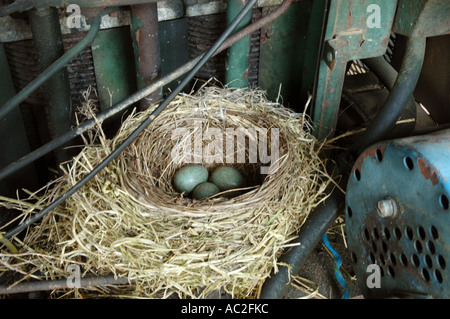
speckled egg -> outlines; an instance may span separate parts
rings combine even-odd
[[[214,195],[220,192],[220,190],[216,184],[208,182],[204,182],[206,183],[202,183],[197,186],[196,187],[193,192],[193,198],[198,200],[206,198]]]
[[[175,188],[178,192],[183,193],[190,194],[194,189],[198,185],[207,181],[209,174],[207,169],[201,165],[190,165],[184,167],[177,171],[173,179],[173,183]]]
[[[214,184],[218,186],[221,191],[224,191],[236,188],[244,187],[244,179],[242,175],[238,170],[233,167],[229,166],[220,166],[215,169],[212,173],[211,180]]]

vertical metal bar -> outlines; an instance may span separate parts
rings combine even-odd
[[[148,3],[148,4],[131,5],[131,29],[134,49],[138,89],[141,89],[150,84],[161,75],[160,51],[160,47],[158,31],[158,26],[157,3]],[[162,89],[158,90],[139,102],[139,108],[142,110],[146,109],[160,99],[162,95]]]
[[[28,14],[39,65],[42,71],[48,68],[54,62],[64,54],[64,49],[58,12],[56,8],[47,8],[41,10],[31,9]],[[70,130],[72,121],[72,106],[70,92],[70,86],[68,76],[67,69],[63,68],[50,77],[43,85],[47,102],[46,113],[50,134],[52,138],[56,138]],[[69,158],[67,150],[58,150],[55,154],[57,164]]]
[[[0,120],[0,136],[3,136],[0,140],[0,169],[15,161],[29,152],[30,149],[22,116],[19,108],[15,108]],[[0,194],[7,196],[14,196],[16,190],[25,187],[32,190],[37,185],[36,172],[33,165],[29,165],[0,183]],[[8,64],[8,62],[3,44],[0,44],[0,106],[15,94],[13,82]]]
[[[225,80],[230,87],[248,87],[248,82],[249,52],[250,46],[250,36],[247,36],[229,48],[227,62]],[[227,15],[227,26],[231,23],[238,13],[240,12],[247,2],[246,0],[228,0]],[[236,32],[251,23],[252,14],[250,11],[237,27]]]

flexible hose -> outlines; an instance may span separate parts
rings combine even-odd
[[[407,41],[405,52],[401,67],[394,85],[384,106],[371,123],[367,129],[363,132],[354,145],[352,149],[352,153],[359,154],[367,147],[376,142],[381,140],[386,137],[393,128],[405,106],[406,106],[414,90],[420,75],[425,55],[426,41],[426,37],[410,37]]]

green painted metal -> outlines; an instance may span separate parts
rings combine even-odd
[[[190,59],[189,53],[187,25],[187,18],[179,19],[159,22],[159,35],[160,41],[161,63],[161,75],[164,76],[170,73],[176,69],[181,65],[187,63]],[[173,91],[178,85],[184,76],[183,76],[173,81],[163,88],[163,92],[167,92],[169,90]]]
[[[396,10],[397,1],[372,0],[368,1],[332,0],[330,4],[328,22],[326,28],[325,40],[323,48],[323,55],[320,62],[318,79],[314,90],[313,111],[313,120],[315,124],[314,135],[320,140],[333,136],[337,121],[340,100],[347,62],[356,59],[361,59],[379,56],[385,54]]]
[[[302,78],[304,55],[306,43],[305,39],[310,19],[310,9],[313,2],[307,1],[303,2],[293,3],[287,11],[279,18],[266,27],[262,29],[261,36],[260,66],[258,83],[261,88],[267,92],[268,99],[275,101],[280,94],[282,99],[278,100],[285,105],[296,109],[299,105],[302,112],[304,105],[300,105],[300,87],[302,87]],[[264,8],[263,15],[276,8]],[[313,56],[310,60],[314,60]]]
[[[248,36],[233,45],[228,49],[228,53],[225,77],[226,84],[230,87],[240,88],[247,87],[248,83],[248,76],[247,78],[249,63],[248,63],[250,43],[250,36]],[[243,9],[247,2],[246,0],[229,0],[227,7],[227,25],[229,25],[238,14]],[[235,31],[238,31],[246,26],[251,22],[252,15],[250,11],[238,25]]]
[[[308,99],[310,94],[312,95],[320,60],[320,54],[321,44],[325,35],[325,29],[327,18],[327,9],[330,1],[313,1],[310,10],[310,18],[306,35],[306,41],[304,53],[304,61],[301,85],[300,99],[304,104]]]
[[[0,150],[0,168],[4,167],[30,152],[29,145],[21,113],[19,108],[13,108],[5,117],[0,120]],[[34,189],[37,184],[36,172],[33,165],[29,165],[5,179],[0,184],[0,194],[6,196],[14,196],[16,189],[20,189],[24,187],[30,189]],[[2,105],[15,95],[15,91],[9,68],[7,59],[3,44],[0,44],[0,78],[0,105]]]
[[[393,26],[395,32],[406,36],[415,37],[428,37],[447,34],[450,34],[450,2],[447,0],[399,0],[398,5],[398,12]]]
[[[93,60],[96,77],[99,103],[101,111],[105,110],[125,99],[137,90],[135,66],[130,31],[128,27],[120,27],[111,29],[101,30],[92,45],[92,50]],[[120,114],[108,121],[108,128],[113,131],[118,127],[118,123],[114,123],[123,115]]]

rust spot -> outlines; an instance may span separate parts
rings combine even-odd
[[[261,42],[264,43],[270,38],[269,33],[270,32],[268,28],[267,31],[263,34],[261,36]]]
[[[353,19],[351,11],[349,11],[349,15],[347,21],[347,27],[350,27],[353,23]]]
[[[244,74],[243,72],[243,78],[247,78],[248,76],[248,70],[245,70]]]
[[[377,151],[381,151],[381,156],[384,157],[385,149],[386,151],[386,147],[387,146],[379,144],[381,145],[376,145],[367,149],[359,156],[354,165],[354,169],[356,169],[361,170],[362,164],[365,159],[366,158],[370,156],[371,157],[375,159],[377,159]]]
[[[441,175],[438,169],[431,164],[427,159],[422,157],[422,158],[418,157],[417,159],[417,163],[419,167],[419,169],[421,173],[426,179],[430,179],[430,180],[434,186],[435,185],[439,183],[439,178],[440,180]]]
[[[118,13],[117,12],[113,12],[109,14],[110,17],[114,17],[117,18],[118,17]]]

